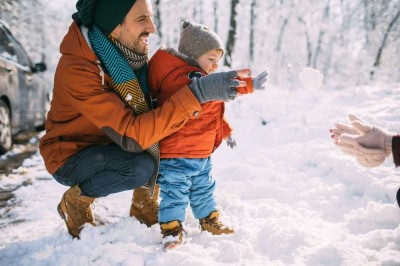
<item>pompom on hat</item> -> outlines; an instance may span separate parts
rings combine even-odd
[[[72,18],[77,22],[89,28],[94,24],[96,25],[107,34],[109,34],[121,23],[136,1],[137,0],[78,0],[76,6],[77,12],[72,15]]]
[[[178,50],[181,53],[194,59],[196,59],[210,50],[219,49],[224,53],[224,46],[219,36],[214,32],[209,29],[205,26],[200,24],[195,23],[191,21],[186,20],[182,22],[182,30],[179,43]]]

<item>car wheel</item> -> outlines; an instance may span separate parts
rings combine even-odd
[[[2,154],[11,149],[12,145],[11,119],[10,110],[7,105],[4,101],[0,100],[0,154]]]

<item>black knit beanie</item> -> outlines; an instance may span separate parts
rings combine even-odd
[[[107,34],[109,34],[121,23],[136,1],[137,0],[78,0],[77,5],[76,3],[77,12],[72,15],[72,18],[86,27],[90,28],[94,24],[98,26],[101,29]]]

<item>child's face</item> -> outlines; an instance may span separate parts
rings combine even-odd
[[[222,51],[218,49],[214,49],[207,52],[196,59],[196,61],[203,70],[208,74],[215,72],[218,68],[219,64],[218,63],[222,55]]]

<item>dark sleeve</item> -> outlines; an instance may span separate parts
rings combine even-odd
[[[394,162],[396,167],[400,166],[400,135],[395,135],[392,140],[392,155],[393,153]]]

